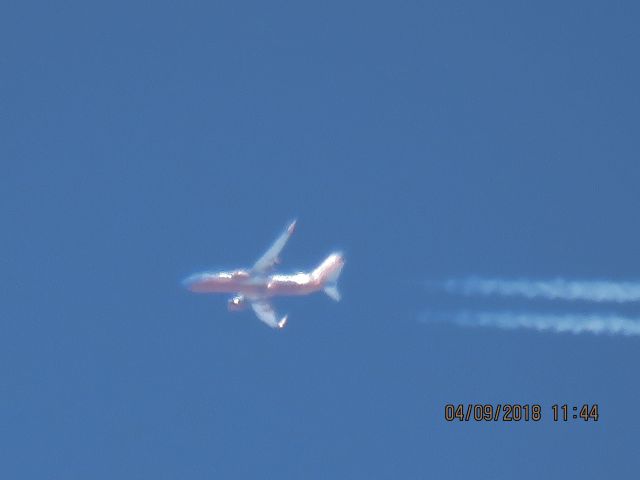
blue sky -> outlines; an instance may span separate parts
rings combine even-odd
[[[419,314],[430,308],[476,308],[472,300],[426,291],[424,281],[459,276],[636,279],[640,276],[638,210],[639,8],[631,2],[320,2],[108,2],[34,2],[1,7],[0,180],[0,216],[3,224],[0,291],[0,473],[3,478],[576,478],[631,477],[638,468],[638,338],[471,329],[420,323]],[[285,251],[283,269],[309,268],[337,247],[347,254],[339,305],[322,295],[278,301],[278,309],[291,315],[286,331],[272,332],[247,313],[228,315],[224,297],[192,296],[179,286],[183,277],[198,270],[250,265],[291,218],[298,217],[298,230]],[[548,416],[540,423],[501,424],[445,423],[445,403],[540,403]],[[600,403],[600,422],[556,424],[549,419],[552,403]],[[487,300],[490,308],[520,308],[516,300]],[[557,307],[580,311],[593,307],[579,303]],[[640,305],[615,309],[636,316]]]

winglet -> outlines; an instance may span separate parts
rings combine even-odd
[[[283,329],[286,325],[288,319],[288,315],[285,315],[277,324],[279,329]]]

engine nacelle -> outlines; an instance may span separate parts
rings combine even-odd
[[[231,311],[239,311],[245,309],[247,305],[247,303],[244,297],[240,295],[233,297],[228,300],[228,310]]]

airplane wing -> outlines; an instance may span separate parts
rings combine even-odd
[[[286,325],[287,319],[287,315],[278,321],[276,317],[276,314],[272,307],[268,302],[264,301],[255,301],[251,302],[251,306],[258,318],[263,322],[272,328],[276,328],[281,329]]]
[[[279,255],[282,250],[295,229],[296,219],[287,227],[286,231],[281,234],[271,246],[253,266],[252,271],[258,273],[265,273],[275,266],[279,261]]]

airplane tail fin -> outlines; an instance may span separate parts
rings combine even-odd
[[[344,259],[341,253],[331,253],[312,273],[312,277],[322,283],[325,293],[331,298],[336,301],[339,301],[341,297],[340,293],[337,287],[337,282],[344,265]]]

